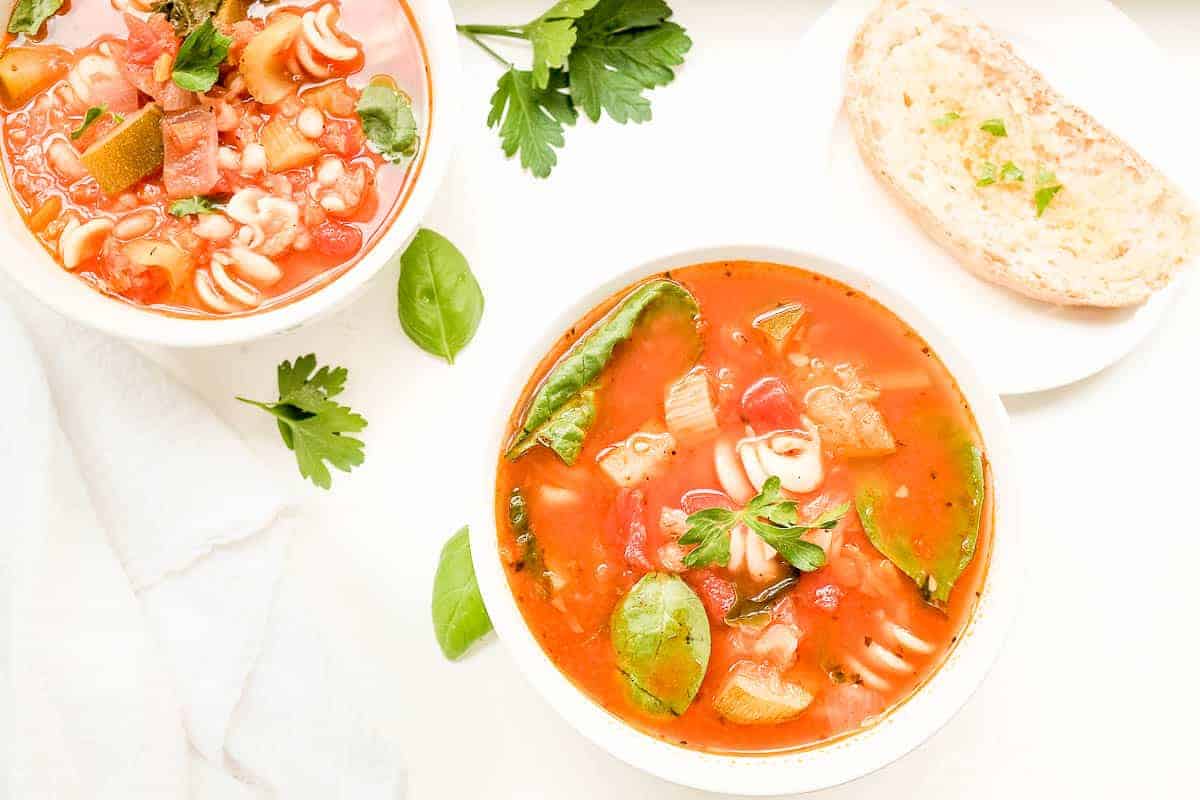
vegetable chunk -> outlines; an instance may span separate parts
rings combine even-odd
[[[163,183],[170,198],[181,198],[208,194],[220,179],[217,157],[218,147],[218,131],[214,115],[209,109],[196,108],[166,116],[161,122],[164,157],[163,170]]]
[[[93,144],[81,155],[80,160],[105,193],[111,195],[123,191],[162,167],[164,155],[161,125],[163,114],[157,104],[151,103],[126,118],[124,122]]]
[[[851,393],[833,386],[821,386],[810,391],[806,398],[808,413],[817,424],[821,434],[827,443],[842,450],[845,454],[864,457],[887,454],[895,450],[895,441],[879,411],[867,401],[856,397]]]
[[[67,72],[67,55],[58,48],[46,46],[32,47],[8,47],[0,58],[0,98],[7,108],[15,108],[24,104],[37,94],[61,78]]]
[[[777,670],[767,665],[741,662],[726,680],[713,703],[715,708],[725,719],[738,724],[772,724],[796,717],[812,703],[813,695],[800,685],[783,680]]]

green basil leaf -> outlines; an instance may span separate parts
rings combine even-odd
[[[509,497],[508,512],[509,524],[520,554],[510,565],[514,572],[527,571],[533,575],[535,591],[543,599],[548,599],[552,591],[552,586],[539,543],[529,521],[527,503],[519,487],[512,490]]]
[[[64,0],[19,0],[16,5],[10,17],[8,31],[14,34],[21,33],[36,35],[49,17],[54,15],[63,5]]]
[[[479,590],[472,561],[468,527],[463,527],[449,539],[443,547],[434,579],[432,601],[432,615],[436,638],[445,656],[453,661],[461,658],[473,644],[493,628]]]
[[[400,258],[400,273],[398,287],[398,314],[403,331],[422,349],[453,364],[455,357],[473,338],[483,313],[484,298],[478,283],[462,253],[448,240],[430,229],[421,228]]]
[[[210,198],[199,196],[193,196],[172,202],[168,212],[177,217],[192,215],[209,214],[217,214],[222,206]]]
[[[991,134],[996,137],[1007,137],[1006,125],[1003,119],[997,118],[986,120],[980,125],[980,129]]]
[[[571,402],[598,377],[611,358],[616,345],[628,339],[645,311],[658,302],[672,300],[692,317],[698,312],[698,305],[694,297],[681,285],[668,279],[657,279],[643,284],[632,291],[557,363],[530,402],[520,429],[505,455],[512,460],[530,449],[530,442],[558,411]]]
[[[185,90],[197,92],[208,92],[219,78],[219,67],[226,59],[232,38],[224,35],[217,30],[210,17],[205,19],[204,23],[187,36],[180,47],[173,66],[172,77],[174,83]]]
[[[201,26],[205,20],[216,14],[223,0],[166,0],[153,8],[154,12],[163,13],[172,24],[178,36],[185,37]]]
[[[945,446],[955,474],[931,480],[914,493],[927,505],[945,506],[937,529],[927,529],[906,518],[913,500],[899,498],[885,476],[878,474],[864,476],[856,490],[855,503],[864,531],[874,547],[914,581],[929,603],[944,607],[956,581],[974,557],[982,519],[985,490],[985,478],[982,453],[966,433],[946,420],[924,422],[935,427],[937,441]]]
[[[511,457],[515,457],[537,445],[545,446],[555,452],[566,465],[573,465],[581,452],[586,435],[596,417],[595,391],[585,390],[553,414],[550,419],[525,440]]]
[[[396,162],[415,153],[417,142],[417,124],[408,98],[389,86],[372,84],[364,89],[355,109],[368,139],[377,151],[387,160]]]
[[[615,608],[610,623],[611,640],[616,656],[616,662],[634,701],[651,713],[681,715],[695,698],[706,672],[711,650],[711,633],[707,616],[701,601],[690,587],[677,576],[660,573],[649,573],[639,580]]]
[[[81,138],[88,128],[102,116],[107,112],[107,105],[101,105],[88,108],[80,125],[70,133],[70,137],[73,141]]]

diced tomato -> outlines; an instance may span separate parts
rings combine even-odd
[[[362,235],[360,230],[352,226],[328,220],[316,226],[312,231],[313,244],[320,253],[344,261],[356,255],[362,246]]]
[[[319,140],[320,145],[326,150],[344,156],[352,156],[360,152],[365,142],[365,137],[360,123],[356,120],[326,119],[324,131]]]
[[[217,161],[218,133],[214,115],[209,109],[197,108],[166,116],[162,122],[164,155],[163,168],[163,184],[169,197],[176,198],[208,194],[221,178]]]
[[[719,576],[711,568],[687,573],[685,577],[688,582],[697,593],[710,617],[715,622],[723,621],[735,604],[737,599],[737,593],[736,586],[730,581]]]
[[[161,301],[170,285],[169,275],[166,270],[153,268],[148,269],[134,264],[120,249],[105,249],[97,263],[99,274],[107,283],[112,290],[128,298],[143,303],[151,303]]]
[[[622,489],[618,494],[616,504],[618,529],[625,561],[636,570],[649,571],[654,568],[647,554],[647,532],[645,522],[646,501],[643,493],[636,489]]]
[[[106,74],[95,76],[89,85],[88,96],[86,100],[89,106],[97,106],[106,107],[109,112],[124,114],[136,111],[139,106],[139,97],[137,88],[123,76],[119,74],[113,75]]]
[[[125,55],[126,59],[133,64],[152,65],[165,52],[174,57],[179,44],[172,26],[164,14],[153,14],[144,21],[126,13],[124,17],[129,33]]]
[[[760,435],[779,430],[802,428],[802,417],[798,407],[788,388],[783,381],[775,377],[767,377],[756,382],[747,389],[742,398],[742,413],[747,423]]]
[[[732,500],[723,492],[717,490],[703,489],[697,489],[686,492],[681,500],[681,507],[686,513],[691,514],[709,508],[722,508],[733,510],[735,506]]]

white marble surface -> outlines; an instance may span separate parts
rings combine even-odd
[[[427,223],[454,239],[469,257],[488,296],[488,309],[477,341],[452,369],[424,355],[407,341],[395,320],[394,272],[384,272],[350,308],[303,330],[250,346],[158,354],[213,404],[285,476],[296,472],[269,419],[234,401],[233,394],[269,397],[278,360],[309,352],[352,369],[346,399],[369,417],[367,464],[326,493],[293,480],[322,533],[298,544],[298,568],[317,569],[330,559],[348,565],[359,580],[327,590],[358,593],[376,609],[373,619],[353,621],[395,672],[395,695],[378,699],[394,709],[408,747],[414,800],[497,798],[687,798],[704,796],[642,775],[584,741],[541,702],[494,640],[462,664],[446,664],[436,648],[429,620],[429,593],[437,553],[443,540],[465,522],[461,503],[476,460],[477,409],[488,402],[490,377],[503,370],[504,345],[540,317],[536,304],[553,305],[614,269],[690,244],[767,235],[803,243],[803,225],[785,212],[804,188],[788,182],[787,132],[771,126],[778,110],[796,102],[802,87],[785,69],[792,44],[826,4],[809,0],[675,0],[678,16],[698,42],[679,81],[654,95],[655,123],[639,128],[582,125],[573,130],[554,178],[537,183],[500,158],[495,134],[482,126],[496,65],[464,42],[465,91],[460,153]],[[1182,796],[1193,792],[1190,766],[1200,699],[1190,679],[1198,657],[1194,614],[1200,607],[1200,526],[1192,499],[1196,484],[1196,344],[1200,337],[1200,281],[1194,281],[1162,328],[1130,357],[1080,385],[1008,402],[1025,471],[1028,572],[1025,607],[989,680],[951,724],[917,752],[881,772],[823,796],[955,798]],[[1189,0],[1126,0],[1120,4],[1200,83],[1200,7]],[[516,22],[533,15],[545,1],[458,0],[454,5],[461,21]]]

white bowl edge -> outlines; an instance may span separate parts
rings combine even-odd
[[[573,727],[620,760],[667,781],[707,791],[745,795],[772,796],[818,791],[857,779],[886,766],[919,746],[949,721],[982,682],[998,654],[1019,604],[1021,584],[1019,511],[1007,413],[1000,400],[948,338],[900,294],[882,282],[828,256],[782,247],[754,245],[730,245],[693,249],[658,258],[614,276],[556,315],[536,341],[511,351],[524,353],[514,368],[514,377],[499,395],[489,439],[482,494],[470,535],[477,580],[499,637],[537,691]],[[550,661],[526,625],[509,588],[498,548],[494,513],[495,469],[507,420],[529,376],[560,335],[595,305],[639,279],[686,265],[725,260],[752,260],[790,265],[825,274],[879,301],[923,337],[955,378],[975,417],[991,469],[994,513],[991,559],[977,609],[949,657],[925,686],[874,726],[823,746],[800,751],[765,755],[731,755],[701,752],[666,743],[628,725],[590,699]]]
[[[248,316],[199,318],[171,316],[150,310],[102,294],[59,266],[28,231],[7,186],[0,188],[0,251],[6,254],[0,262],[5,272],[30,295],[67,317],[108,334],[145,343],[181,347],[213,346],[246,341],[292,330],[327,313],[349,300],[401,250],[411,241],[431,205],[446,172],[458,133],[460,72],[459,50],[453,15],[447,0],[407,0],[425,48],[431,88],[429,132],[424,160],[409,197],[384,234],[361,260],[325,285],[296,300]],[[2,4],[6,12],[15,0],[8,0]]]

